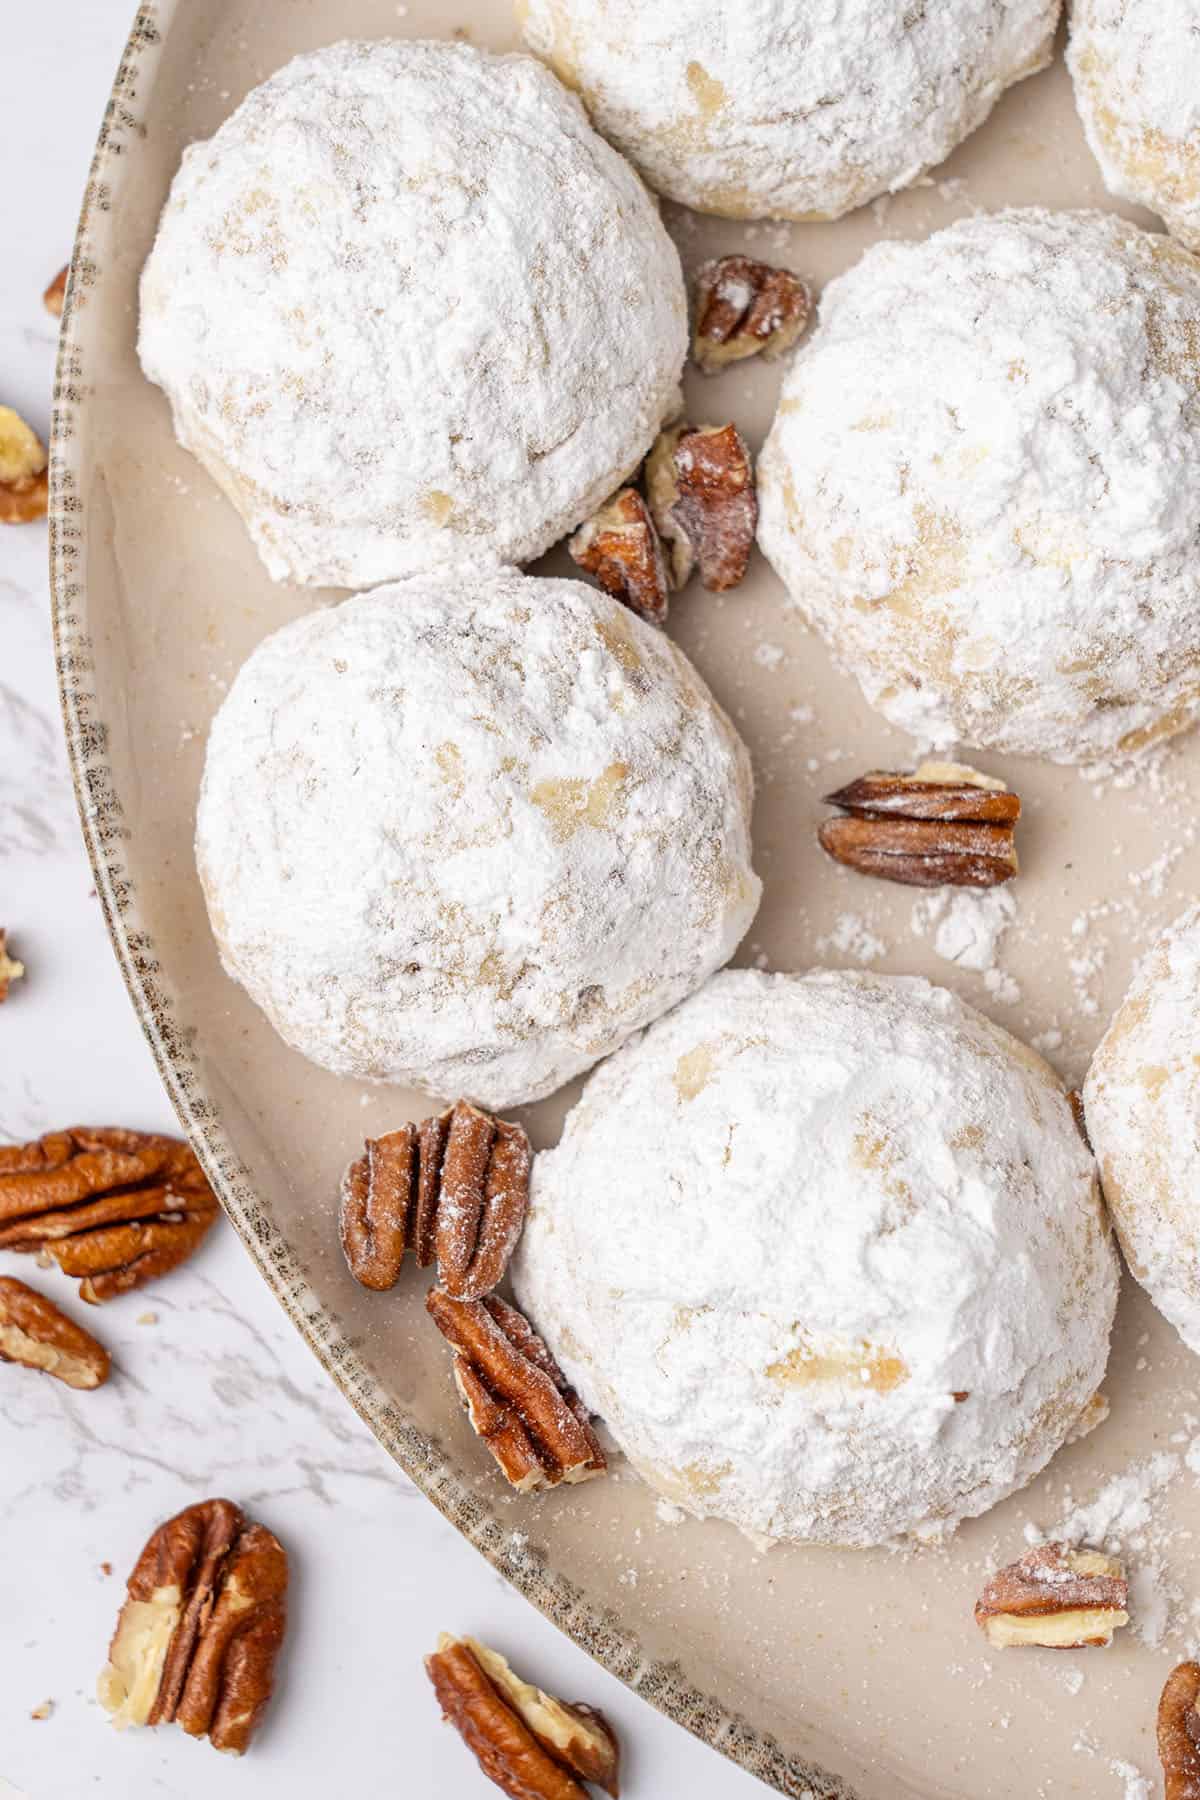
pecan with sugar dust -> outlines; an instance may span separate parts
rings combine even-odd
[[[645,502],[635,488],[622,488],[576,531],[566,546],[575,563],[597,578],[602,587],[648,621],[662,626],[668,613],[669,582],[662,544]]]
[[[53,1258],[64,1273],[80,1279],[80,1295],[88,1303],[99,1303],[163,1275],[191,1255],[215,1221],[220,1208],[189,1145],[174,1138],[118,1128],[77,1127],[47,1135],[29,1144],[0,1147],[0,1249],[43,1253]]]
[[[1157,1716],[1157,1743],[1164,1776],[1164,1800],[1200,1800],[1200,1664],[1189,1660],[1177,1666],[1168,1677],[1161,1694]]]
[[[1073,1649],[1110,1644],[1115,1630],[1128,1623],[1128,1585],[1120,1563],[1100,1552],[1054,1542],[1036,1547],[989,1579],[974,1610],[976,1622],[994,1648],[1032,1646]]]
[[[697,270],[692,358],[702,373],[713,374],[733,363],[759,354],[770,361],[784,354],[798,340],[810,317],[812,298],[807,284],[792,272],[737,254],[706,262]]]
[[[1013,829],[1021,811],[1020,799],[1000,782],[961,764],[925,763],[913,773],[873,771],[826,797],[826,804],[842,807],[844,816],[827,820],[818,831],[819,844],[833,859],[857,871],[907,885],[932,887],[944,884],[983,888],[1005,883],[1019,872]]]
[[[66,289],[69,272],[69,265],[65,265],[58,273],[43,292],[43,303],[46,311],[56,318],[61,318],[64,310]]]
[[[528,1137],[519,1125],[496,1119],[462,1099],[449,1110],[366,1143],[364,1155],[350,1164],[343,1179],[340,1212],[342,1247],[352,1274],[364,1286],[381,1292],[395,1285],[405,1253],[411,1249],[422,1268],[437,1262],[440,1283],[453,1297],[476,1300],[501,1281],[523,1225],[529,1194],[531,1152]]]
[[[492,1294],[479,1301],[460,1301],[435,1286],[427,1295],[426,1306],[438,1329],[455,1350],[454,1378],[474,1432],[484,1440],[510,1485],[523,1493],[586,1480],[604,1473],[608,1465],[585,1408],[541,1338],[517,1309]]]
[[[23,964],[9,956],[7,949],[7,934],[5,928],[0,928],[0,1003],[4,1002],[8,997],[10,983],[24,976],[25,968]]]
[[[91,1390],[106,1382],[110,1369],[110,1355],[90,1333],[70,1320],[51,1300],[15,1278],[0,1275],[0,1359],[51,1374],[74,1389]]]
[[[442,1633],[436,1653],[424,1663],[444,1715],[476,1757],[485,1775],[513,1800],[587,1800],[582,1781],[594,1783],[619,1800],[619,1744],[603,1715],[588,1706],[564,1703],[517,1676],[504,1657],[471,1637],[461,1639]]]
[[[725,591],[738,585],[745,575],[756,532],[758,510],[751,457],[745,441],[733,425],[696,427],[679,423],[660,434],[647,459],[645,477],[651,515],[668,552],[672,586],[682,588],[698,565],[702,584],[711,591]]]
[[[213,1499],[188,1507],[154,1531],[128,1579],[126,1597],[98,1684],[98,1696],[117,1728],[177,1722],[190,1736],[207,1736],[214,1748],[239,1755],[247,1749],[273,1691],[275,1663],[286,1627],[288,1560],[284,1548],[266,1528],[247,1520],[239,1507],[226,1499]]]
[[[47,455],[45,447],[30,426],[11,408],[0,404],[0,523],[11,524],[28,523],[45,516],[48,510],[48,490]]]

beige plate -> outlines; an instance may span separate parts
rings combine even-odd
[[[1078,1498],[1185,1429],[1200,1369],[1131,1285],[1124,1296],[1109,1384],[1113,1417],[1027,1493],[961,1532],[951,1549],[907,1557],[778,1549],[764,1556],[724,1526],[659,1522],[652,1494],[628,1474],[536,1503],[509,1496],[462,1422],[416,1278],[385,1299],[351,1283],[336,1244],[333,1199],[341,1167],[360,1138],[422,1110],[414,1097],[337,1081],[286,1049],[218,965],[191,859],[193,810],[208,720],[244,656],[266,633],[327,596],[270,584],[229,506],[172,437],[164,398],[141,379],[134,353],[136,279],[183,145],[210,133],[246,92],[292,54],[347,34],[465,32],[497,48],[513,42],[505,0],[414,0],[406,9],[374,0],[162,0],[140,14],[113,93],[83,213],[65,321],[54,437],[53,573],[63,704],[86,836],[117,953],[166,1084],[238,1231],[299,1330],[386,1447],[489,1559],[593,1654],[674,1717],[787,1794],[856,1794],[867,1800],[1124,1794],[1118,1760],[1153,1771],[1152,1712],[1176,1637],[1154,1651],[1130,1633],[1108,1654],[987,1653],[970,1616],[984,1566],[1020,1552],[1024,1521],[1054,1522],[1068,1483]],[[855,960],[866,928],[887,945],[876,967],[934,974],[1025,1036],[1061,1031],[1055,1061],[1074,1080],[1149,931],[1196,889],[1200,855],[1184,842],[1200,784],[1200,739],[1184,740],[1134,785],[1085,783],[1076,772],[982,759],[1026,797],[1019,918],[1004,959],[1022,997],[988,993],[981,976],[944,964],[912,929],[912,893],[849,876],[825,863],[812,841],[821,793],[854,770],[906,763],[909,747],[865,708],[758,564],[742,591],[720,600],[695,589],[678,601],[670,626],[735,715],[758,765],[757,860],[767,895],[743,956],[783,969]],[[1015,90],[933,183],[833,226],[743,228],[671,213],[686,260],[746,245],[824,280],[882,234],[922,235],[968,209],[1009,203],[1108,204],[1077,125],[1062,64]],[[779,372],[730,373],[694,394],[694,415],[735,416],[757,441],[768,422]],[[1176,1537],[1167,1550],[1167,1581],[1186,1595],[1197,1577],[1199,1549]],[[553,1141],[568,1094],[531,1112],[536,1141]],[[1192,1484],[1185,1474],[1162,1501],[1163,1527],[1182,1522]],[[1092,907],[1093,927],[1074,938],[1071,923]]]

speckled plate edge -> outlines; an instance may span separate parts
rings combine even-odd
[[[75,307],[76,294],[101,278],[124,166],[142,142],[144,98],[155,78],[157,58],[180,0],[159,0],[139,7],[106,108],[81,209],[61,329],[52,418],[50,520],[50,586],[57,673],[70,768],[85,844],[114,952],[168,1096],[233,1226],[277,1299],[318,1360],[388,1453],[474,1548],[562,1631],[657,1709],[779,1792],[809,1800],[855,1800],[845,1783],[806,1761],[788,1756],[770,1735],[693,1685],[681,1665],[652,1660],[616,1615],[555,1569],[505,1548],[512,1535],[459,1477],[433,1441],[414,1426],[354,1351],[335,1318],[319,1304],[284,1237],[260,1205],[245,1169],[204,1086],[190,1034],[177,1018],[172,990],[140,915],[136,884],[129,870],[123,805],[107,758],[108,733],[96,691],[84,573],[89,525],[81,481],[90,382],[83,310]]]

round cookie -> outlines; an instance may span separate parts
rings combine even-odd
[[[211,139],[186,150],[142,277],[139,349],[144,372],[168,394],[179,441],[199,458],[242,515],[274,578],[361,587],[451,561],[479,567],[531,560],[593,511],[640,461],[675,404],[687,339],[686,302],[678,256],[635,172],[591,129],[579,104],[537,61],[522,55],[495,56],[461,44],[346,42],[298,57],[250,94]]]
[[[1049,63],[1060,0],[938,0],[937,6],[913,6],[906,0],[842,0],[835,6],[796,5],[794,0],[577,0],[515,0],[526,41],[584,100],[598,128],[631,158],[657,191],[705,212],[740,218],[830,219],[906,185],[940,162],[987,117],[1003,89]]]
[[[1105,1198],[1131,1271],[1192,1351],[1200,1355],[1200,907],[1193,906],[1166,931],[1137,972],[1093,1059],[1083,1091],[1088,1130],[1100,1168]]]
[[[1133,752],[1192,723],[1200,709],[1200,485],[1182,475],[1200,462],[1200,264],[1175,244],[1112,215],[1026,210],[963,220],[923,242],[878,244],[824,292],[818,329],[789,365],[777,416],[760,461],[760,542],[792,595],[865,694],[893,723],[941,750],[959,743],[1077,763]]]
[[[1200,251],[1200,16],[1194,0],[1074,0],[1068,56],[1078,111],[1110,193],[1144,205],[1161,215],[1169,230],[1193,251]]]
[[[197,816],[197,862],[222,960],[289,1043],[336,1073],[412,1085],[446,1098],[467,1095],[492,1110],[535,1099],[555,1089],[689,993],[730,957],[755,914],[761,887],[750,865],[751,772],[743,743],[681,651],[604,593],[571,581],[532,580],[508,571],[489,583],[416,577],[298,619],[264,641],[245,663],[212,726]]]
[[[1058,1077],[1039,1057],[948,992],[916,979],[843,972],[792,976],[728,970],[593,1072],[556,1148],[537,1157],[530,1214],[513,1269],[517,1295],[572,1381],[652,1487],[696,1515],[719,1516],[761,1536],[860,1546],[951,1529],[1032,1479],[1072,1430],[1104,1375],[1118,1270],[1091,1160]]]

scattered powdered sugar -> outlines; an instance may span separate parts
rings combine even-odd
[[[920,980],[843,971],[799,977],[727,970],[594,1071],[555,1148],[537,1157],[528,1223],[512,1267],[517,1294],[583,1397],[602,1416],[632,1464],[662,1495],[693,1514],[726,1517],[753,1534],[855,1545],[947,1531],[1029,1480],[1064,1440],[1100,1385],[1116,1291],[1116,1255],[1096,1228],[1093,1168],[1060,1085],[953,994]]]
[[[1023,992],[1014,978],[996,965],[999,943],[1017,915],[1016,897],[1005,886],[983,891],[946,887],[921,897],[914,903],[911,924],[915,936],[933,936],[933,948],[939,957],[961,968],[982,974],[985,990],[996,1002],[1010,1006],[1019,1002]]]
[[[1181,1457],[1169,1452],[1161,1452],[1140,1463],[1136,1463],[1104,1484],[1088,1502],[1071,1510],[1046,1536],[1118,1553],[1127,1548],[1152,1522],[1156,1502],[1181,1472]]]
[[[271,636],[249,657],[212,726],[197,816],[197,860],[223,961],[290,1043],[335,1072],[417,1086],[449,1099],[464,1094],[495,1110],[549,1093],[687,994],[727,961],[753,919],[761,887],[750,865],[751,774],[746,749],[679,648],[608,595],[579,583],[509,573],[478,582],[418,577],[304,616]]]
[[[1179,481],[1178,470],[1200,462],[1200,263],[1114,214],[1026,210],[963,219],[923,241],[878,243],[823,291],[818,328],[787,368],[778,414],[760,459],[760,542],[797,604],[890,722],[938,748],[957,742],[1076,763],[1129,754],[1190,723],[1200,709],[1200,484]]]
[[[888,944],[873,931],[859,913],[845,912],[839,916],[831,933],[817,939],[815,947],[818,954],[825,955],[833,952],[842,957],[848,957],[863,965],[879,960],[888,953]]]
[[[1075,0],[1068,57],[1077,105],[1087,136],[1111,193],[1157,210],[1172,230],[1193,250],[1200,250],[1200,159],[1195,148],[1200,137],[1200,41],[1195,0]]]
[[[759,642],[754,653],[754,661],[769,672],[775,672],[783,662],[785,655],[783,648],[767,641]]]
[[[600,129],[634,161],[656,189],[699,210],[748,217],[834,217],[917,180],[985,119],[1005,87],[1049,63],[1058,11],[1056,0],[940,0],[936,6],[880,6],[877,0],[838,0],[837,6],[796,6],[793,0],[762,0],[752,7],[679,6],[678,0],[522,0],[525,40],[582,94]]]
[[[578,101],[530,56],[495,56],[463,44],[381,41],[335,44],[296,58],[251,92],[211,139],[186,149],[142,277],[139,349],[145,371],[171,399],[176,432],[239,508],[273,577],[361,588],[442,563],[527,562],[594,510],[640,461],[676,400],[687,340],[686,299],[678,255],[636,173],[593,131]]]
[[[1121,1759],[1109,1759],[1109,1769],[1116,1777],[1124,1782],[1124,1800],[1152,1800],[1152,1788],[1150,1780],[1146,1777],[1133,1765]]]

